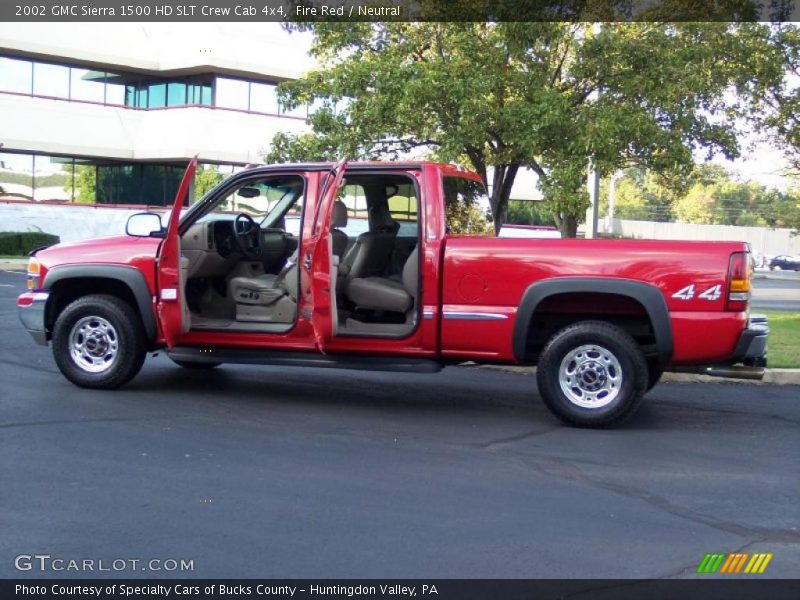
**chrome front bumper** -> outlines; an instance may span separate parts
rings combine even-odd
[[[20,320],[25,328],[31,335],[36,343],[40,345],[47,345],[47,334],[45,324],[45,309],[46,303],[49,297],[49,293],[42,291],[25,292],[17,298],[18,313]]]

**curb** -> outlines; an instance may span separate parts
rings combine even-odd
[[[25,271],[27,267],[28,262],[28,258],[21,258],[17,259],[0,259],[0,269],[7,270]]]
[[[665,372],[660,381],[664,383],[721,383],[727,381],[734,383],[744,383],[754,385],[774,384],[779,385],[800,385],[800,369],[774,368],[776,369],[766,369],[763,380],[754,380],[712,377],[707,375],[688,373],[681,373]],[[466,366],[481,368],[531,376],[536,373],[536,367],[530,366],[500,365],[482,365],[473,363]]]
[[[793,281],[795,282],[800,281],[800,277],[788,275],[783,275],[779,272],[759,273],[758,272],[753,275],[753,279],[760,280],[772,280]]]

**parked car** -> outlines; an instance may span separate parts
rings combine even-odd
[[[769,269],[773,270],[777,269],[786,270],[800,271],[800,256],[779,255],[771,259],[769,263]]]
[[[765,318],[749,314],[751,259],[746,243],[642,240],[517,239],[496,237],[484,183],[477,175],[454,166],[424,162],[277,165],[251,168],[226,179],[181,216],[181,210],[196,164],[193,160],[183,178],[166,227],[156,213],[139,213],[128,219],[127,235],[53,246],[35,253],[28,266],[28,291],[17,300],[21,321],[38,343],[51,345],[56,364],[64,376],[79,387],[109,389],[123,385],[140,372],[148,352],[164,351],[181,368],[206,369],[225,363],[434,372],[449,364],[465,362],[537,365],[538,392],[553,413],[568,424],[597,427],[620,422],[632,415],[664,370],[689,369],[725,376],[762,376],[768,329]],[[350,213],[368,215],[368,230],[354,237],[345,233]],[[400,223],[387,200],[403,193],[409,207]],[[343,202],[347,189],[355,189],[367,208],[360,212]]]

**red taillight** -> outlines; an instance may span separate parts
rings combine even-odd
[[[752,263],[748,252],[736,252],[731,255],[729,263],[728,280],[728,291],[727,310],[734,311],[741,311],[746,310],[750,297],[752,273]]]

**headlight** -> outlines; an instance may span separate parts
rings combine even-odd
[[[32,290],[38,288],[39,281],[41,270],[41,266],[39,262],[35,257],[30,257],[27,269],[27,289]]]

